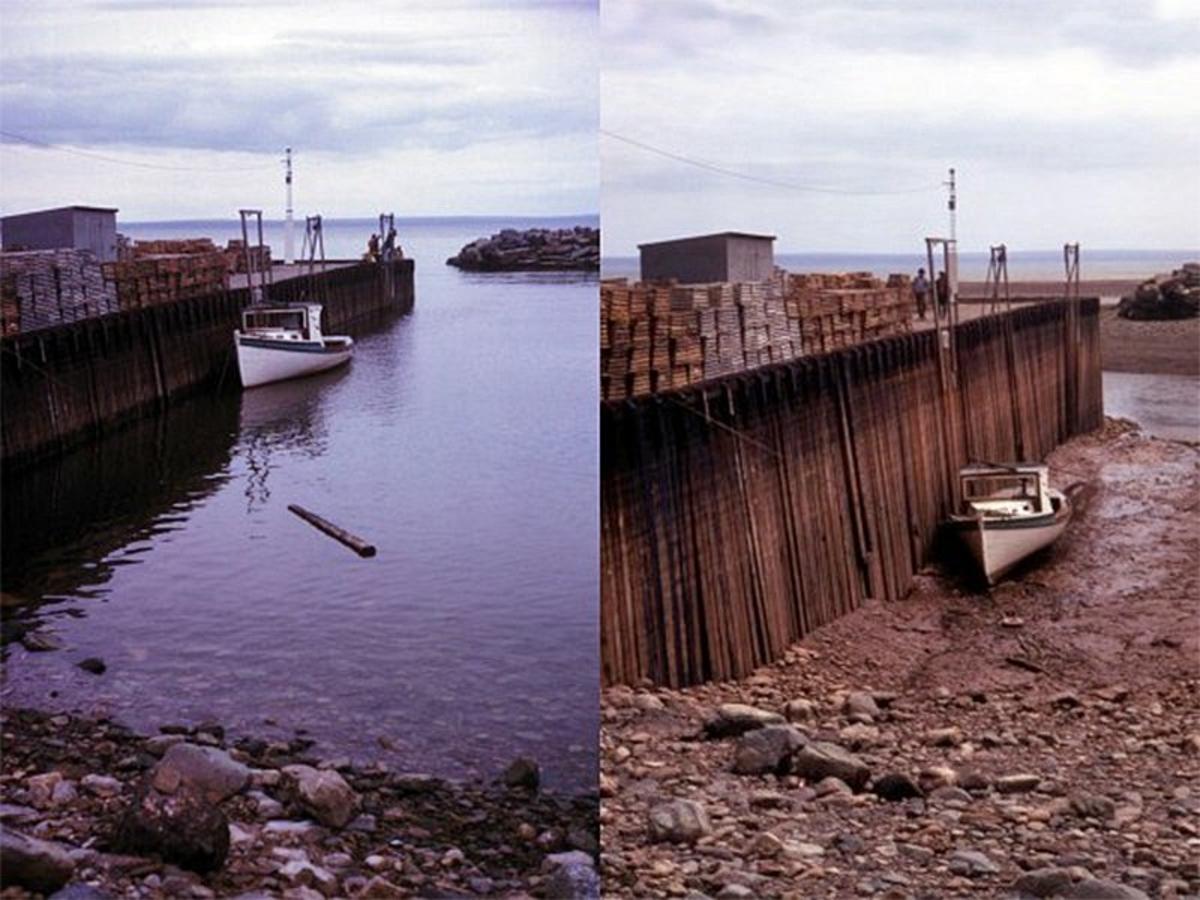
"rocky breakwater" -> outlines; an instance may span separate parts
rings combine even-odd
[[[600,267],[600,230],[582,225],[573,228],[552,230],[539,228],[522,231],[506,229],[490,237],[480,238],[464,246],[456,255],[447,259],[447,264],[464,270],[490,272],[517,271],[549,271],[572,270],[595,271]]]
[[[596,799],[552,797],[538,791],[539,771],[535,761],[520,758],[496,783],[457,784],[420,774],[393,772],[380,763],[356,767],[347,760],[314,758],[308,739],[227,741],[221,725],[167,726],[149,738],[105,719],[13,709],[0,720],[4,751],[0,785],[0,858],[6,899],[38,894],[63,898],[269,896],[306,900],[333,897],[483,896],[588,897],[598,896]]]
[[[1117,312],[1120,317],[1135,320],[1170,320],[1194,318],[1200,315],[1200,263],[1191,261],[1169,275],[1158,275],[1141,283],[1133,294],[1122,297]]]
[[[675,690],[643,686],[607,688],[602,697],[602,873],[606,897],[783,898],[1109,898],[1121,900],[1200,896],[1200,615],[1195,606],[1197,531],[1177,534],[1200,495],[1194,449],[1125,432],[1110,423],[1109,435],[1080,438],[1051,455],[1050,463],[1096,479],[1095,492],[1055,555],[1024,582],[1009,581],[985,595],[962,595],[954,580],[934,570],[924,573],[907,601],[866,606],[807,637],[780,661],[740,681]],[[1124,580],[1116,573],[1140,552],[1137,579]],[[1151,487],[1143,466],[1163,480]]]

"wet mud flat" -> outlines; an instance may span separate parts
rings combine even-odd
[[[597,889],[597,797],[539,792],[537,763],[519,758],[496,782],[459,782],[395,771],[380,763],[356,766],[347,759],[320,759],[311,754],[312,741],[300,735],[284,742],[243,737],[228,741],[220,724],[166,725],[155,735],[142,735],[109,719],[9,707],[0,718],[3,752],[0,786],[2,898],[20,898],[64,892],[63,897],[280,897],[307,900],[328,897],[594,896]]]
[[[778,662],[743,680],[676,691],[645,686],[607,689],[603,697],[601,815],[606,897],[1168,897],[1200,894],[1200,597],[1199,454],[1195,445],[1147,438],[1120,421],[1109,420],[1103,430],[1059,447],[1049,459],[1057,485],[1087,481],[1074,523],[1059,544],[989,592],[958,573],[930,565],[905,601],[867,606],[810,635]]]
[[[1200,376],[1200,318],[1156,321],[1149,320],[1135,321],[1118,317],[1115,308],[1101,309],[1101,328],[1103,367],[1108,371]]]

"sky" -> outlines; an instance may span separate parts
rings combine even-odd
[[[776,234],[776,251],[924,252],[924,236],[948,236],[947,169],[955,166],[959,197],[957,231],[961,250],[981,250],[1004,241],[1010,249],[1054,249],[1069,241],[1093,249],[1195,249],[1200,243],[1200,0],[836,0],[659,0],[602,0],[601,144],[603,253],[607,256],[634,255],[637,243],[730,229]],[[790,187],[771,186],[703,170],[634,146],[630,141]],[[853,192],[912,191],[904,193],[826,193],[798,190],[795,185]]]
[[[304,3],[245,0],[4,0],[0,5],[0,131],[18,137],[0,136],[0,209],[7,213],[76,203],[117,207],[122,221],[231,217],[242,207],[262,207],[268,217],[282,218],[285,202],[282,150],[295,148],[295,215],[372,216],[384,210],[399,215],[571,215],[598,210],[598,0],[462,0]],[[55,149],[32,145],[20,139],[55,145]]]

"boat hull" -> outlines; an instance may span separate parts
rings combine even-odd
[[[993,520],[982,517],[955,516],[949,524],[970,551],[989,584],[994,584],[1025,558],[1053,543],[1067,527],[1070,519],[1070,508],[1064,497],[1057,512],[1035,517]]]
[[[348,338],[326,338],[321,343],[266,340],[251,338],[239,333],[234,336],[239,372],[243,386],[249,388],[305,376],[335,368],[348,362],[353,354],[353,341]]]

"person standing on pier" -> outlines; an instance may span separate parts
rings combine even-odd
[[[919,317],[923,322],[926,316],[926,303],[929,291],[929,283],[925,275],[925,270],[919,267],[917,275],[912,283],[912,290],[916,304]]]
[[[948,277],[946,271],[941,271],[937,276],[935,286],[936,301],[938,305],[938,311],[943,315],[947,313],[949,298],[949,292]]]

